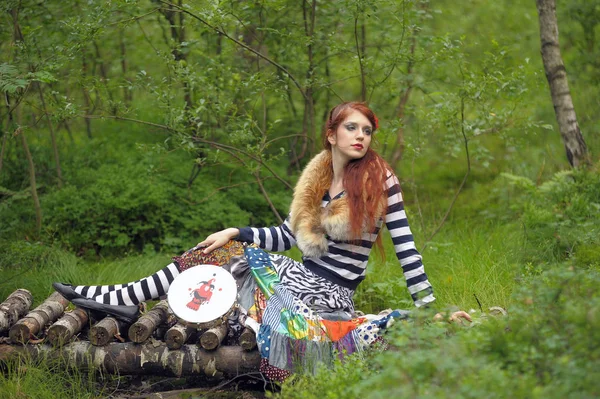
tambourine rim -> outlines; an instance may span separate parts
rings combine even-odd
[[[206,264],[201,264],[192,267],[182,272],[174,279],[168,292],[167,293],[167,301],[171,310],[180,323],[193,327],[218,323],[218,321],[223,319],[235,309],[237,302],[237,285],[233,277],[230,272],[216,265]],[[180,277],[190,270],[199,270],[196,268],[205,268],[208,270],[213,269],[211,270],[221,269],[221,275],[224,276],[223,272],[225,273],[230,277],[224,279],[229,280],[225,285],[230,285],[230,288],[234,288],[234,295],[232,299],[231,304],[224,312],[219,315],[209,319],[201,321],[191,321],[179,315],[177,311],[173,308],[172,303],[181,303],[180,300],[175,301],[175,290],[172,290],[173,286],[182,285],[175,282],[178,280],[185,281]]]

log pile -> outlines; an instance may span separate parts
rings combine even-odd
[[[260,356],[256,348],[256,338],[252,330],[246,329],[234,345],[225,345],[228,329],[227,323],[216,325],[211,328],[201,329],[177,322],[166,301],[161,301],[130,325],[111,317],[93,320],[84,309],[76,308],[68,310],[70,303],[58,293],[54,293],[33,310],[29,311],[34,299],[28,290],[19,289],[12,293],[0,306],[0,352],[0,364],[19,354],[26,354],[33,358],[41,356],[60,356],[79,368],[102,367],[106,372],[124,374],[167,375],[173,376],[204,375],[212,379],[228,377],[259,370]]]

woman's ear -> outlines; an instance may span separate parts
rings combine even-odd
[[[336,134],[331,130],[327,130],[327,138],[328,142],[332,145],[335,145],[336,143]]]

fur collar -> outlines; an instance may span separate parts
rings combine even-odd
[[[325,208],[321,207],[323,197],[330,187],[333,177],[332,157],[330,151],[324,150],[312,159],[304,169],[296,185],[290,211],[291,217],[291,227],[296,239],[297,245],[306,257],[319,257],[325,254],[328,249],[327,236],[336,241],[351,240],[351,231],[348,201],[345,195],[329,203]]]

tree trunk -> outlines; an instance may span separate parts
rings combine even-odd
[[[311,155],[315,153],[317,139],[316,135],[315,114],[315,103],[313,85],[314,87],[315,73],[314,51],[313,44],[314,34],[316,23],[316,18],[317,0],[311,0],[310,19],[307,35],[310,41],[307,49],[308,53],[309,64],[307,72],[308,86],[306,89],[308,120],[309,136],[311,140],[310,151]]]
[[[4,114],[0,113],[0,134],[2,137],[2,141],[0,149],[0,176],[3,168],[3,163],[6,146],[7,139],[11,124],[10,106],[8,96],[8,94],[3,93],[5,100],[5,104],[7,111],[7,116],[6,125],[4,128],[3,122],[4,122],[2,118]]]
[[[69,137],[70,143],[73,144],[75,142],[73,134],[67,119],[61,119],[57,125],[57,131],[60,131],[60,126],[62,125],[65,129],[66,130]],[[59,103],[59,99],[56,93],[52,90],[52,86],[50,86],[53,99],[55,100],[57,104]],[[66,95],[68,96],[68,92]]]
[[[98,63],[101,79],[104,85],[108,95],[110,103],[111,114],[114,116],[117,112],[117,110],[113,94],[109,86],[108,81],[109,81],[107,72],[102,55],[100,52],[100,48],[94,39],[93,44],[95,51],[95,57],[96,55],[95,63]]]
[[[25,314],[31,307],[33,300],[32,294],[28,290],[22,289],[18,289],[9,295],[7,299],[0,305],[0,334],[8,330],[11,326],[15,324],[19,318]]]
[[[0,134],[2,135],[2,141],[0,149],[0,175],[3,167],[3,162],[5,151],[8,134],[8,130],[4,131],[5,130],[0,130]],[[1,125],[1,120],[0,123]]]
[[[589,159],[586,144],[579,128],[573,103],[568,84],[567,75],[560,51],[557,20],[556,15],[556,0],[536,0],[539,18],[542,58],[546,75],[549,85],[552,99],[560,133],[562,137],[569,163],[574,167],[589,164]]]
[[[82,49],[82,73],[84,81],[81,85],[82,90],[83,94],[84,106],[85,113],[89,115],[93,112],[90,106],[91,101],[90,100],[90,96],[85,83],[85,79],[88,75],[88,71],[87,52],[85,46]],[[92,138],[91,123],[91,118],[84,118],[88,138],[90,139]]]
[[[146,340],[150,337],[155,329],[162,323],[166,322],[169,315],[169,310],[167,301],[163,300],[156,305],[146,314],[140,317],[136,322],[132,324],[128,331],[128,336],[131,341],[138,343],[144,342]]]
[[[30,312],[22,319],[16,322],[9,330],[9,336],[12,342],[26,344],[30,339],[41,331],[48,324],[58,319],[63,313],[65,308],[70,302],[57,292],[54,292],[40,305]]]
[[[365,52],[366,50],[366,30],[364,22],[361,25],[361,40],[359,40],[358,23],[359,16],[355,16],[354,27],[355,45],[358,59],[359,63],[361,80],[361,93],[360,98],[362,102],[366,101],[366,75],[363,62],[366,58]]]
[[[66,343],[75,335],[81,331],[88,322],[88,315],[83,309],[77,308],[72,311],[65,313],[60,319],[51,326],[49,328],[47,332],[47,337],[51,344],[55,346],[58,345],[62,345]]]
[[[25,132],[19,127],[15,133],[21,135],[21,140],[25,154],[28,164],[29,178],[32,196],[34,204],[34,208],[36,217],[36,234],[39,235],[41,230],[42,217],[41,208],[37,191],[35,168],[30,150],[26,139]],[[21,104],[17,108],[17,118],[20,125],[20,110]]]
[[[28,163],[28,167],[30,184],[36,217],[36,234],[39,235],[41,228],[42,219],[41,208],[37,192],[35,173],[35,169],[33,161],[25,135],[21,127],[22,125],[22,115],[21,105],[17,99],[14,111],[16,114],[17,129],[15,131],[15,136],[21,133],[21,140]],[[13,41],[12,46],[16,49],[15,43],[19,41],[23,42],[23,36],[18,23],[19,8],[14,8],[9,11],[12,17],[13,27]],[[13,120],[10,101],[7,93],[6,95],[6,105],[9,111],[8,114],[9,123]]]
[[[44,97],[42,88],[40,83],[36,81],[35,85],[36,84],[42,106],[42,111],[44,112],[47,122],[50,133],[52,146],[54,157],[58,181],[58,187],[61,188],[63,184],[63,180],[61,168],[60,163],[59,155],[54,129],[52,122],[50,118]]]
[[[0,345],[0,362],[5,362],[19,353],[27,353],[34,359],[47,354],[65,359],[72,365],[84,370],[94,368],[99,366],[107,372],[123,375],[147,375],[174,376],[178,377],[193,375],[215,378],[234,377],[245,373],[258,371],[260,363],[260,355],[258,351],[246,352],[236,346],[224,346],[214,351],[207,352],[196,345],[185,345],[179,350],[169,350],[163,342],[155,345],[143,345],[131,343],[112,343],[102,347],[95,347],[84,341],[76,341],[59,348],[54,348],[48,345],[28,345],[22,346]]]
[[[314,108],[315,104],[313,86],[315,69],[313,39],[316,20],[316,0],[311,2],[309,11],[308,4],[308,0],[303,0],[302,6],[303,8],[303,18],[305,31],[305,35],[308,41],[307,50],[308,66],[306,74],[307,85],[305,89],[303,123],[303,132],[301,149],[291,160],[288,169],[299,168],[301,160],[306,156],[307,152],[314,153],[316,146],[316,132],[314,116],[315,114]],[[296,153],[294,147],[291,152]],[[293,145],[295,147],[295,139]]]
[[[127,69],[126,47],[124,37],[124,30],[122,27],[119,31],[119,45],[121,61],[121,66],[123,81],[127,82],[127,73],[128,67]],[[125,105],[130,105],[132,98],[132,93],[128,85],[123,85],[123,97]]]
[[[175,46],[172,51],[175,61],[187,61],[187,55],[180,50],[179,46],[185,41],[184,20],[184,13],[178,11],[175,7],[171,8],[164,7],[159,10],[169,23],[170,27],[171,39],[175,42]],[[190,88],[188,82],[183,81],[183,90],[185,106],[186,109],[191,109],[193,105]],[[182,0],[178,0],[179,7],[182,7]],[[177,15],[179,16],[179,20],[177,22]],[[169,45],[168,40],[166,45]]]

